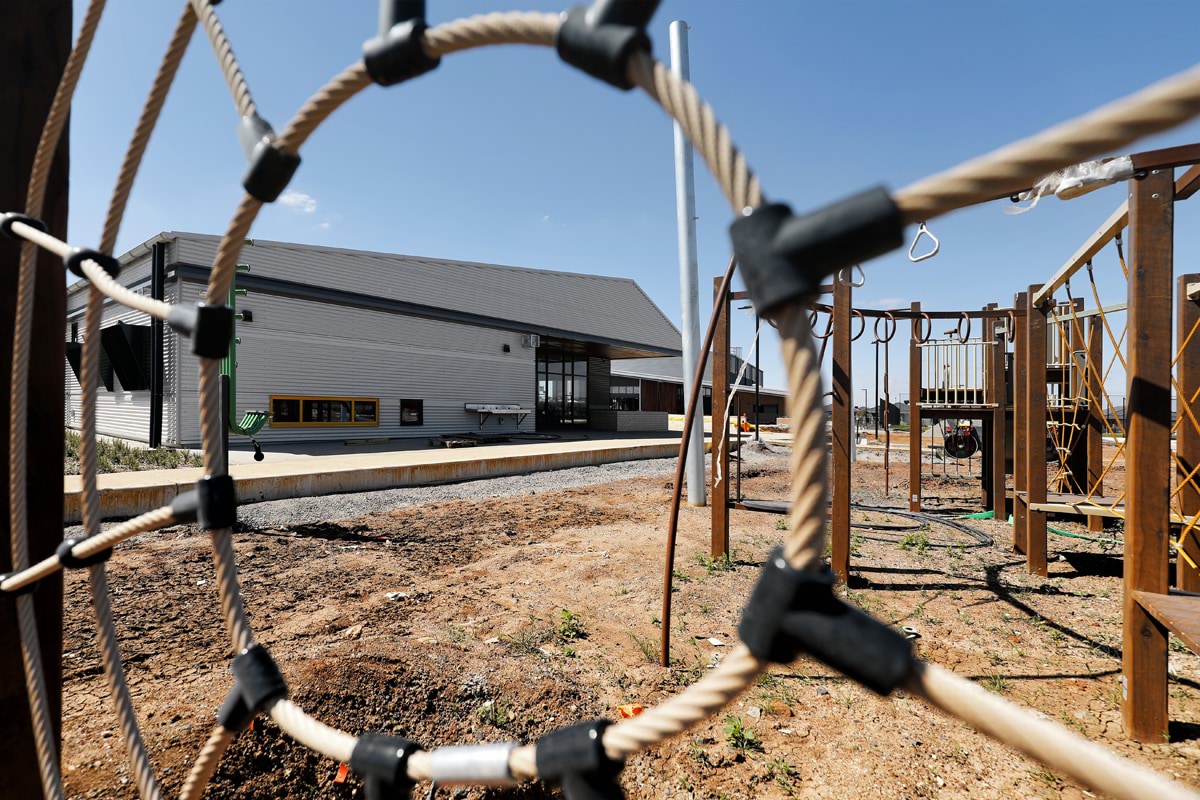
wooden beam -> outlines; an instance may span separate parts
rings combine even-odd
[[[71,46],[72,3],[68,0],[46,0],[34,3],[0,3],[0,86],[0,107],[6,111],[0,130],[0,211],[23,211],[31,167],[46,118]],[[35,348],[29,374],[26,506],[30,562],[34,563],[52,555],[62,539],[62,493],[65,287],[61,260],[43,251],[39,256],[33,306],[32,338]],[[0,769],[3,773],[5,797],[44,797],[32,729],[15,603],[11,597],[0,599],[0,710]],[[59,572],[41,580],[32,596],[55,748],[60,742],[62,669],[62,578]],[[0,236],[0,269],[6,277],[0,292],[0,373],[0,416],[7,426],[10,410],[10,375],[20,244]],[[68,222],[69,133],[65,131],[53,156],[44,209],[39,216],[53,235],[66,239]],[[0,502],[0,573],[11,569],[8,491]],[[0,436],[0,484],[9,487],[9,436]]]
[[[712,441],[712,465],[710,471],[711,493],[711,556],[715,559],[727,554],[729,549],[729,463],[729,443],[728,424],[722,424],[723,413],[728,402],[729,387],[730,314],[728,302],[718,302],[722,278],[713,278],[714,313],[719,315],[713,342],[712,390],[711,395]]]
[[[1179,351],[1176,356],[1177,381],[1178,385],[1176,401],[1179,424],[1176,439],[1176,484],[1179,489],[1180,510],[1185,518],[1193,519],[1200,514],[1200,473],[1191,474],[1200,464],[1200,434],[1192,420],[1200,421],[1200,400],[1192,400],[1200,388],[1200,303],[1189,298],[1186,290],[1189,284],[1200,281],[1200,274],[1185,274],[1178,277],[1176,341]],[[1200,590],[1200,528],[1185,533],[1177,549],[1175,586],[1182,590],[1196,592]]]
[[[1126,734],[1135,740],[1160,743],[1167,732],[1167,629],[1138,603],[1134,592],[1167,593],[1169,540],[1171,351],[1171,311],[1173,256],[1173,179],[1170,170],[1153,170],[1143,179],[1130,182],[1131,259],[1128,280],[1129,330],[1127,386],[1126,511],[1124,543],[1123,620],[1123,670],[1126,692],[1123,708]]]
[[[991,458],[991,508],[997,521],[1004,521],[1006,510],[1007,483],[1006,466],[1006,422],[1008,410],[1005,359],[1007,348],[1003,324],[994,318],[990,325],[990,339],[995,344],[990,348],[989,373],[989,396],[988,401],[995,404],[993,415],[989,450]]]
[[[909,403],[909,510],[918,513],[921,509],[921,404],[922,378],[921,349],[918,345],[920,335],[929,335],[929,330],[921,331],[922,319],[920,302],[912,302],[911,307],[911,331],[909,360],[910,364],[909,391],[910,398]]]
[[[1026,461],[1027,408],[1025,394],[1027,371],[1027,353],[1025,345],[1028,339],[1028,318],[1023,315],[1017,319],[1014,328],[1014,347],[1013,390],[1014,408],[1013,433],[1014,437],[1013,452],[1013,551],[1023,555],[1027,549],[1027,500],[1025,493],[1028,487]],[[1015,295],[1014,305],[1024,308],[1028,302],[1028,293],[1022,292]]]
[[[1078,398],[1085,397],[1087,384],[1086,365],[1086,329],[1084,323],[1077,320],[1068,318],[1063,322],[1069,326],[1070,352],[1067,356],[1066,362],[1070,365],[1067,378],[1064,382],[1064,388],[1070,398]],[[1086,493],[1088,461],[1087,456],[1087,411],[1081,412],[1077,410],[1072,413],[1069,421],[1064,411],[1063,420],[1080,424],[1083,428],[1083,435],[1075,434],[1068,437],[1072,444],[1068,457],[1069,491],[1079,493]],[[1076,316],[1083,310],[1084,299],[1080,297],[1072,299],[1072,308]]]
[[[1200,597],[1192,595],[1166,594],[1159,594],[1137,591],[1134,598],[1142,608],[1181,640],[1194,653],[1200,654]]]
[[[1188,199],[1200,189],[1200,165],[1193,165],[1176,181],[1175,188],[1175,198],[1176,202]]]
[[[1033,299],[1040,294],[1042,287],[1032,284],[1028,290],[1025,348],[1026,352],[1025,417],[1026,498],[1028,503],[1026,525],[1026,547],[1027,569],[1031,574],[1047,576],[1047,521],[1045,512],[1036,509],[1035,504],[1045,502],[1047,491],[1047,451],[1046,447],[1047,425],[1047,332],[1046,318],[1050,310],[1050,302],[1038,303]]]
[[[1129,205],[1127,201],[1122,203],[1092,235],[1058,270],[1033,298],[1034,305],[1042,305],[1081,268],[1098,253],[1126,227],[1129,219]]]
[[[831,568],[841,581],[845,581],[849,578],[851,455],[853,428],[853,405],[851,347],[852,323],[852,288],[846,283],[836,280],[834,295],[833,359],[832,372],[832,444],[833,470],[831,520]]]
[[[1048,322],[1054,323],[1066,320],[1077,319],[1083,319],[1104,314],[1123,312],[1127,309],[1127,303],[1121,302],[1101,307],[1098,309],[1083,309],[1072,312],[1066,311],[1060,314],[1056,312],[1052,314],[1048,317]]]

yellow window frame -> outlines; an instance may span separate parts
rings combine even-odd
[[[381,406],[378,398],[363,397],[294,395],[269,395],[269,408],[271,413],[270,428],[357,427],[378,427],[380,423],[380,414]],[[370,402],[375,404],[375,419],[371,422],[340,422],[318,421],[276,422],[273,417],[275,400],[289,400],[300,401],[300,413],[303,417],[304,401],[334,401],[349,402],[351,409],[351,417],[355,417],[355,402]]]

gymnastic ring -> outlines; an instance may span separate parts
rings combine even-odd
[[[837,274],[837,281],[843,285],[853,288],[862,288],[865,284],[865,274],[859,264],[839,270]],[[853,277],[855,269],[860,277],[856,282]]]
[[[865,332],[866,326],[865,317],[861,311],[857,309],[852,309],[852,315],[860,321],[861,325],[859,331],[855,334],[851,336],[851,341],[857,341]]]
[[[972,324],[968,312],[964,311],[958,323],[956,334],[960,342],[965,342],[970,339]],[[964,320],[966,323],[966,333],[964,337],[962,330]]]
[[[917,343],[923,344],[928,342],[932,332],[932,321],[929,315],[924,312],[919,312],[921,316],[920,320],[914,319],[914,331],[913,336]],[[925,334],[922,336],[916,333],[921,330],[921,322],[923,321]]]
[[[886,343],[890,342],[896,333],[898,324],[891,312],[884,311],[882,316],[876,317],[873,330],[876,341]],[[890,331],[886,324],[883,328],[887,334],[886,337],[880,337],[879,328],[880,323],[885,321],[891,324]]]
[[[817,333],[817,323],[819,319],[819,314],[816,310],[810,311],[810,326],[813,337],[820,340],[828,339],[832,335],[833,321],[832,313],[829,314],[829,320],[824,334]]]

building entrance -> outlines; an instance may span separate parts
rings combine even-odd
[[[588,422],[587,373],[587,359],[574,360],[567,354],[539,348],[537,358],[536,425],[539,430],[563,427],[586,426]]]

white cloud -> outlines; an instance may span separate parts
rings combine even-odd
[[[317,224],[316,228],[319,230],[329,230],[332,226],[332,222],[324,221]]]
[[[279,201],[282,205],[306,214],[312,214],[316,212],[317,208],[317,200],[310,195],[299,191],[290,190],[279,196]]]
[[[544,215],[540,220],[544,223],[550,222],[551,218],[549,215]]]

